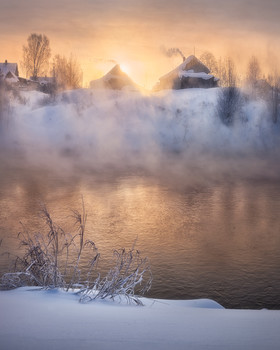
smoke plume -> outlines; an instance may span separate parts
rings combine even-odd
[[[172,48],[166,49],[166,48],[162,46],[161,48],[161,52],[168,57],[177,56],[181,56],[184,61],[185,59],[185,57],[181,50],[178,48]]]

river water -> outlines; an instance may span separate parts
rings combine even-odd
[[[280,183],[275,181],[234,181],[194,185],[161,180],[140,172],[111,174],[77,171],[65,174],[12,166],[2,167],[0,173],[0,240],[2,240],[0,262],[0,270],[1,274],[8,270],[11,259],[4,252],[18,253],[17,233],[21,230],[20,221],[35,232],[40,224],[38,217],[39,203],[44,202],[58,223],[65,226],[69,225],[69,209],[81,209],[82,195],[88,216],[87,225],[87,236],[95,242],[101,252],[105,257],[110,255],[113,249],[123,247],[130,248],[137,238],[136,247],[150,260],[153,276],[153,284],[148,296],[158,298],[182,299],[201,298],[211,298],[229,308],[257,308],[280,309]]]

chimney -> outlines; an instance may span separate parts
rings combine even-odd
[[[183,58],[183,63],[186,59],[186,57],[185,56],[181,57]]]
[[[5,65],[7,65],[8,61],[7,63],[7,58],[5,61]]]

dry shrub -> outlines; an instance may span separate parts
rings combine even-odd
[[[133,248],[127,251],[124,249],[116,250],[114,251],[115,263],[114,267],[110,269],[106,276],[102,279],[99,275],[95,281],[85,289],[81,290],[81,294],[80,301],[85,302],[97,299],[112,299],[125,297],[129,302],[134,302],[138,305],[142,305],[142,303],[135,291],[137,289],[138,294],[142,295],[149,290],[151,286],[152,278],[149,262],[147,258],[142,258],[140,252]]]
[[[138,295],[142,295],[151,288],[152,277],[149,263],[147,258],[142,258],[140,252],[133,247],[127,251],[123,249],[114,251],[115,264],[103,278],[95,271],[100,255],[93,241],[85,239],[85,229],[87,217],[83,203],[82,212],[72,211],[72,216],[76,230],[76,234],[72,235],[66,232],[52,220],[50,213],[44,205],[39,214],[44,221],[47,229],[47,233],[30,234],[23,224],[23,230],[17,235],[24,250],[23,257],[16,257],[13,272],[6,273],[1,277],[0,285],[1,289],[11,289],[23,286],[39,286],[46,289],[55,288],[62,288],[66,290],[78,288],[81,303],[99,299],[110,299],[123,298],[138,305],[143,305]],[[88,260],[87,271],[81,271],[80,262],[84,253]]]

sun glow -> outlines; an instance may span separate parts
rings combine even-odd
[[[126,64],[122,63],[121,65],[120,63],[120,67],[123,72],[129,75],[131,70],[130,71],[130,67]]]

